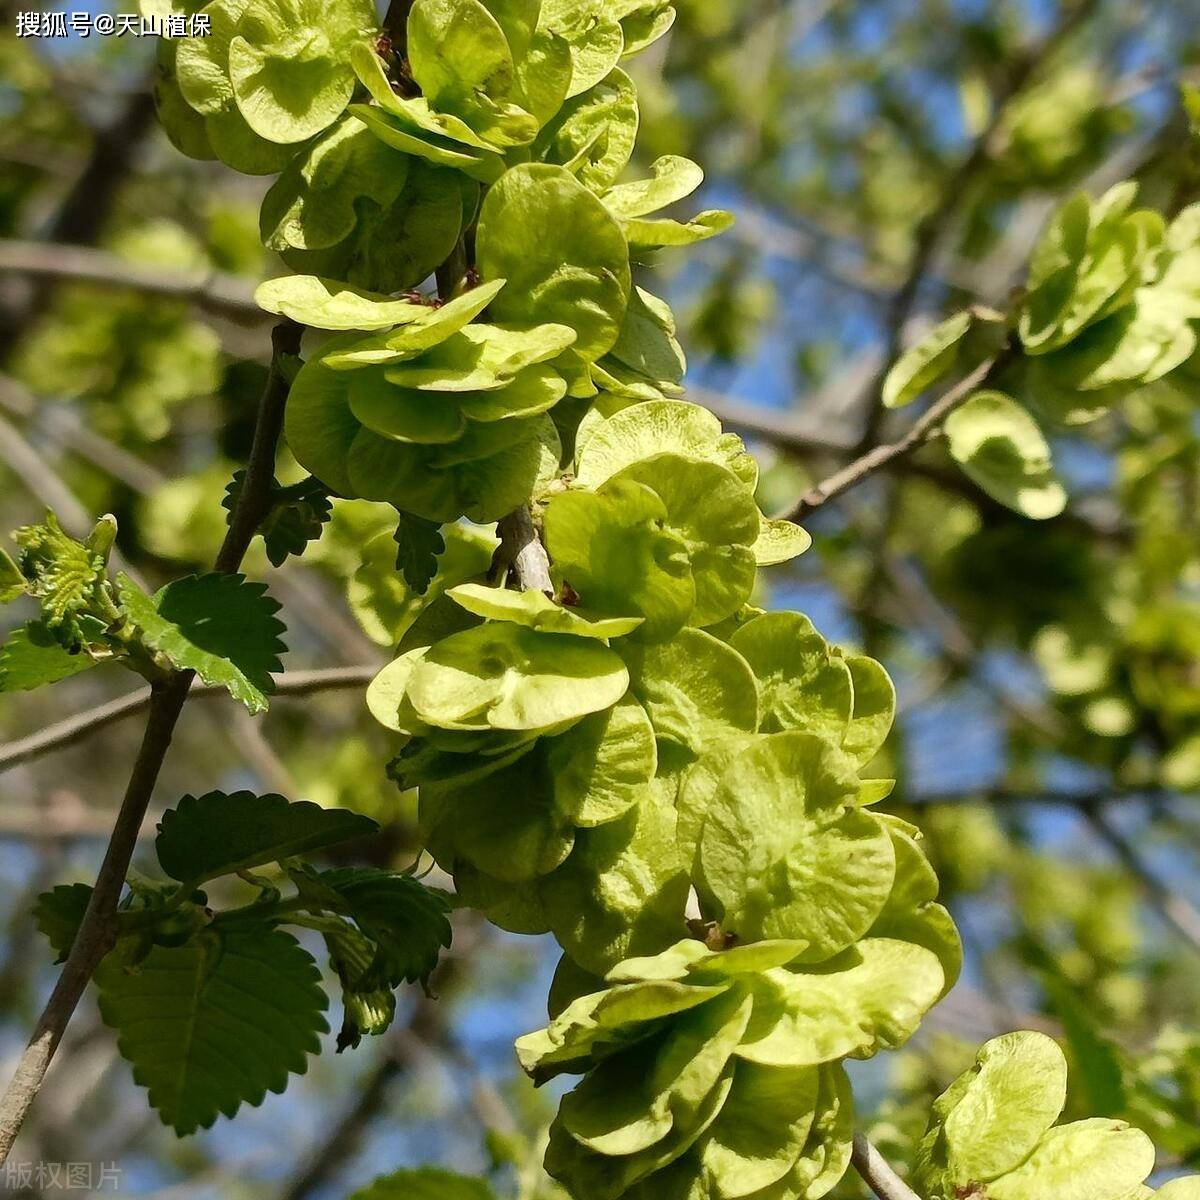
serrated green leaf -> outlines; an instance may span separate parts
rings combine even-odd
[[[316,964],[289,934],[264,924],[245,924],[220,931],[209,930],[181,948],[154,947],[137,967],[127,968],[109,956],[95,973],[104,1023],[115,1029],[121,1054],[132,1064],[135,1081],[149,1090],[149,1100],[164,1122],[182,1136],[210,1126],[220,1114],[232,1117],[243,1102],[258,1106],[268,1091],[283,1092],[290,1076],[307,1070],[307,1055],[318,1052],[319,1038],[328,1028],[322,1014],[327,1006]]]
[[[266,584],[248,582],[241,574],[214,574],[181,578],[148,597],[125,574],[119,577],[122,608],[148,647],[164,654],[178,670],[193,670],[207,684],[224,687],[252,713],[266,711],[268,694],[275,689],[271,674],[282,669],[279,655],[286,649],[280,635],[286,627],[274,617],[280,605],[266,594]]]
[[[299,483],[285,488],[272,479],[269,510],[256,531],[262,536],[268,560],[277,568],[290,556],[301,557],[309,542],[318,539],[332,514],[332,504],[327,489],[319,480],[311,477]],[[245,470],[238,470],[228,486],[222,505],[232,516],[244,485]]]
[[[290,802],[278,794],[259,795],[246,791],[231,793],[213,791],[198,797],[186,795],[175,808],[166,811],[159,823],[156,850],[161,868],[173,879],[197,883],[310,852],[341,842],[370,835],[379,828],[374,820],[348,810],[323,808],[309,801]]]
[[[84,652],[73,654],[63,648],[45,629],[39,622],[32,622],[12,632],[0,647],[0,692],[29,691],[70,677],[95,666],[97,661]]]
[[[436,966],[441,949],[451,945],[451,928],[447,916],[449,905],[445,894],[406,874],[374,868],[339,868],[317,873],[314,878],[321,888],[339,897],[343,915],[349,916],[376,946],[375,959],[364,976],[390,988],[405,982],[425,982]],[[301,880],[294,876],[303,892]]]
[[[56,955],[55,962],[63,962],[69,953],[94,889],[88,884],[76,883],[67,885],[60,885],[38,896],[33,912],[34,921],[37,928],[46,938]]]
[[[438,570],[438,557],[446,550],[446,542],[439,525],[400,511],[397,527],[393,535],[396,546],[395,567],[402,573],[405,582],[415,595],[422,596],[426,594],[432,581]]]

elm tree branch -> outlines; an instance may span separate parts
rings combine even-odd
[[[828,502],[862,482],[877,471],[910,454],[938,433],[946,417],[997,374],[1009,362],[1012,352],[1008,351],[987,359],[965,377],[942,394],[914,423],[904,435],[896,441],[874,447],[808,490],[787,514],[790,520],[801,520]]]
[[[921,1200],[916,1194],[899,1176],[867,1138],[861,1134],[856,1134],[853,1139],[852,1162],[860,1176],[880,1200]]]
[[[152,697],[150,688],[143,688],[70,717],[27,736],[0,746],[0,772],[80,742],[105,728],[149,707]],[[352,666],[286,672],[275,677],[275,695],[302,696],[329,690],[360,687],[369,682],[379,670],[377,663]],[[193,687],[190,694],[195,698],[219,697],[228,694],[222,686],[201,684]]]
[[[41,1087],[50,1064],[90,978],[115,941],[117,907],[147,808],[194,678],[191,671],[181,671],[152,686],[145,732],[83,920],[63,968],[0,1104],[0,1162],[5,1160]],[[259,525],[269,509],[276,448],[281,431],[288,387],[281,360],[299,352],[302,327],[286,320],[273,328],[271,366],[260,404],[245,478],[226,536],[216,560],[216,571],[236,571]]]
[[[253,302],[253,282],[219,272],[195,273],[167,270],[132,262],[108,252],[84,246],[44,243],[0,238],[0,271],[37,279],[81,282],[121,288],[186,301],[205,311],[242,322],[266,322],[270,317]]]

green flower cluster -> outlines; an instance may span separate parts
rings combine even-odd
[[[685,363],[669,307],[632,283],[631,263],[655,248],[693,243],[725,229],[729,214],[709,211],[685,222],[655,216],[699,187],[701,170],[685,158],[660,157],[644,179],[621,183],[638,132],[637,94],[617,63],[666,31],[674,13],[656,0],[416,0],[395,53],[348,0],[325,12],[214,0],[212,40],[178,47],[173,82],[213,149],[229,162],[228,130],[283,169],[261,208],[262,238],[297,274],[261,285],[262,308],[324,333],[292,380],[284,429],[293,455],[332,494],[387,502],[401,512],[398,563],[411,593],[387,601],[407,625],[395,659],[371,684],[367,701],[377,719],[405,739],[389,771],[404,788],[417,788],[424,843],[469,903],[509,930],[553,934],[564,949],[553,1004],[565,1007],[546,1035],[522,1042],[522,1061],[537,1074],[594,1067],[557,1121],[547,1165],[578,1197],[617,1197],[662,1184],[680,1196],[819,1197],[835,1184],[847,1164],[852,1109],[841,1061],[902,1043],[959,973],[960,945],[912,826],[870,811],[892,781],[865,776],[894,720],[894,689],[879,663],[832,648],[802,615],[753,608],[758,568],[792,559],[809,545],[803,529],[759,512],[756,463],[708,411],[680,400]],[[464,517],[484,525],[527,511],[549,561],[545,590],[507,590],[479,557],[488,541],[453,523]],[[376,996],[364,985],[360,1027],[374,1026]],[[436,272],[438,299],[412,291]],[[346,977],[359,980],[357,958],[344,954]]]
[[[1196,320],[1200,319],[1200,205],[1186,209],[1168,225],[1154,209],[1133,209],[1137,184],[1120,183],[1094,202],[1081,192],[1062,205],[1051,219],[1033,255],[1018,327],[1023,350],[1030,358],[1025,386],[1039,409],[1051,418],[1073,424],[1093,419],[1134,389],[1161,378],[1187,361],[1197,350]]]
[[[1133,208],[1138,185],[1126,181],[1094,201],[1081,191],[1060,206],[1050,219],[1033,254],[1025,289],[1011,318],[979,308],[951,315],[899,359],[885,380],[882,399],[891,408],[909,403],[955,369],[976,367],[991,358],[1002,389],[978,391],[948,415],[942,429],[952,458],[984,492],[1029,518],[1046,519],[1061,513],[1067,495],[1052,466],[1050,446],[1042,426],[1074,426],[1095,420],[1132,393],[1186,367],[1194,370],[1200,309],[1200,204],[1185,209],[1168,225],[1157,211]],[[1019,346],[1000,353],[1010,323],[1014,325]]]
[[[245,174],[270,174],[281,170],[304,143],[327,128],[345,109],[357,84],[349,58],[353,47],[378,31],[377,18],[371,0],[213,0],[208,5],[183,8],[207,16],[210,34],[180,40],[162,39],[159,51],[160,78],[155,94],[162,123],[177,147],[194,158],[217,158]]]
[[[548,1027],[517,1040],[522,1066],[539,1082],[566,1071],[584,1078],[564,1099],[551,1129],[545,1167],[576,1196],[597,1200],[628,1198],[671,1200],[748,1197],[758,1200],[816,1200],[834,1187],[848,1165],[854,1126],[853,1101],[841,1058],[864,1057],[907,1040],[943,985],[941,970],[930,953],[892,937],[871,937],[831,963],[808,964],[804,940],[771,939],[715,951],[694,940],[680,942],[653,957],[632,959],[611,970],[599,988],[559,1006]]]
[[[928,1129],[918,1152],[916,1183],[926,1200],[952,1200],[985,1195],[992,1200],[1040,1200],[1048,1196],[1086,1200],[1192,1200],[1200,1196],[1200,1175],[1174,1180],[1156,1191],[1143,1184],[1155,1167],[1155,1150],[1148,1136],[1118,1120],[1095,1118],[1055,1126],[1067,1098],[1067,1063],[1061,1048],[1043,1033],[1018,1032],[993,1039],[981,1048],[973,1064],[934,1103]]]
[[[571,472],[541,507],[556,598],[468,581],[446,587],[409,626],[398,658],[374,680],[367,699],[376,718],[408,739],[390,770],[404,787],[417,787],[423,841],[468,902],[510,931],[553,934],[565,951],[551,1003],[563,1009],[547,1033],[522,1040],[522,1059],[535,1076],[596,1067],[559,1116],[546,1166],[580,1197],[640,1196],[647,1176],[682,1197],[701,1182],[719,1196],[817,1197],[833,1186],[847,1163],[850,1109],[839,1061],[902,1043],[957,976],[962,956],[953,922],[936,902],[937,882],[911,826],[868,809],[890,791],[891,780],[862,777],[893,724],[895,692],[878,662],[832,648],[800,613],[764,612],[749,605],[758,567],[796,554],[806,542],[796,527],[765,520],[754,505],[755,464],[709,413],[677,400],[630,403],[607,417],[595,408],[580,426]],[[778,1100],[767,1126],[742,1127],[770,1096]]]
[[[288,440],[301,464],[341,495],[385,501],[432,521],[493,521],[547,489],[559,472],[564,420],[548,415],[566,397],[588,401],[603,389],[608,405],[677,395],[684,364],[668,306],[630,283],[630,242],[605,197],[593,194],[566,166],[527,164],[513,167],[488,189],[472,232],[480,282],[439,307],[419,298],[398,300],[318,276],[294,276],[268,282],[257,293],[262,306],[313,327],[339,332],[309,358],[293,386],[287,418]],[[320,268],[365,261],[372,284],[397,288],[424,276],[450,252],[458,235],[457,217],[446,244],[439,238],[426,255],[409,247],[404,265],[357,249],[304,252],[333,255]],[[685,160],[673,160],[642,191],[651,193],[680,174],[689,189],[700,181]],[[616,206],[624,212],[644,208],[642,204],[626,198]],[[458,213],[460,192],[455,184],[451,207]],[[444,213],[446,205],[434,197],[430,205]]]

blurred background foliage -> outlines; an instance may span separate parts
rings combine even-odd
[[[1073,1060],[1071,1114],[1124,1116],[1153,1135],[1167,1168],[1200,1167],[1200,449],[1200,363],[1132,396],[1096,424],[1054,430],[1054,454],[1072,498],[1062,517],[1038,524],[999,507],[953,470],[936,443],[820,510],[811,553],[772,574],[766,601],[806,610],[826,635],[882,658],[898,681],[902,716],[887,750],[900,785],[888,805],[920,823],[967,946],[967,973],[909,1049],[860,1070],[861,1122],[893,1161],[909,1161],[931,1102],[988,1035],[1023,1026],[1059,1035]],[[679,0],[675,29],[635,65],[642,101],[641,157],[684,153],[706,166],[706,202],[735,210],[739,224],[673,269],[650,258],[639,269],[680,313],[692,393],[750,439],[763,464],[763,507],[781,511],[833,467],[912,420],[877,416],[880,370],[945,311],[1006,297],[1055,198],[1135,176],[1143,202],[1172,212],[1200,197],[1200,165],[1180,87],[1200,78],[1200,0]],[[268,351],[268,326],[248,300],[255,281],[279,269],[258,241],[257,207],[266,183],[181,157],[154,127],[150,39],[17,40],[10,5],[0,35],[0,526],[13,529],[53,505],[70,529],[107,510],[119,517],[119,553],[153,583],[208,562],[223,533],[222,489],[245,454]],[[409,993],[407,1020],[350,1055],[322,1057],[286,1094],[182,1144],[157,1126],[91,1008],[76,1021],[14,1159],[119,1163],[123,1192],[156,1197],[341,1197],[382,1171],[425,1160],[496,1175],[502,1191],[528,1200],[556,1194],[535,1165],[552,1102],[517,1081],[510,1039],[540,1022],[553,949],[460,920],[437,1002]],[[362,809],[386,824],[375,853],[402,866],[417,855],[412,804],[384,776],[389,737],[364,713],[360,687],[280,700],[261,724],[220,701],[198,701],[186,714],[159,796],[250,786]],[[0,1058],[14,1059],[51,978],[49,955],[31,931],[30,898],[52,882],[91,876],[137,740],[134,720],[44,758],[9,765],[0,802]],[[338,502],[323,539],[269,577],[289,627],[288,670],[381,664],[406,598],[391,566],[387,511],[365,502]],[[122,684],[99,672],[2,704],[0,736],[14,740],[118,694]],[[248,570],[266,572],[260,545]],[[849,1177],[837,1195],[863,1194]]]

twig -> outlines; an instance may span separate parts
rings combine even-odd
[[[847,490],[857,485],[876,471],[914,451],[937,432],[941,424],[952,411],[964,402],[1008,362],[1011,352],[1002,353],[986,360],[942,395],[910,428],[906,434],[896,441],[875,447],[811,488],[801,497],[787,515],[790,520],[800,520]]]
[[[1169,887],[1152,873],[1128,839],[1111,822],[1097,806],[1082,810],[1096,833],[1113,851],[1122,864],[1137,881],[1152,906],[1166,924],[1196,951],[1200,951],[1200,912],[1184,897]]]
[[[905,330],[912,315],[923,282],[952,222],[951,218],[969,196],[973,185],[992,160],[997,150],[996,143],[1009,113],[1009,107],[1046,61],[1097,8],[1099,0],[1080,0],[1073,6],[1068,6],[1057,23],[1039,43],[1017,57],[994,97],[991,119],[974,141],[969,152],[943,185],[940,202],[919,222],[914,239],[914,248],[906,275],[889,304],[885,320],[888,338],[882,373],[886,371],[902,351]],[[885,411],[877,400],[883,373],[865,394],[876,398],[868,414],[859,447],[864,449],[874,443]]]
[[[115,942],[117,907],[144,817],[180,715],[195,675],[183,670],[152,686],[146,729],[85,914],[62,971],[0,1104],[0,1162],[5,1160],[40,1089],[50,1063],[92,974]],[[282,357],[299,352],[302,327],[286,320],[275,327],[272,334],[272,364],[260,404],[245,480],[215,567],[222,572],[236,571],[268,507],[276,446],[280,435],[288,386],[280,365]]]
[[[494,569],[500,576],[510,571],[520,590],[535,590],[552,596],[554,588],[550,573],[550,563],[529,509],[524,505],[498,522],[498,533],[502,542],[497,549]]]
[[[271,318],[253,302],[254,283],[236,276],[218,272],[192,273],[169,271],[129,261],[109,252],[88,247],[5,239],[0,239],[0,270],[40,279],[65,280],[120,288],[187,301],[206,311],[243,322],[252,321],[266,322]]]
[[[33,734],[0,746],[0,772],[77,743],[106,727],[147,708],[151,700],[151,689],[143,688],[42,729]],[[365,665],[287,672],[275,677],[275,695],[296,696],[337,689],[358,687],[367,684],[378,671],[378,665]],[[195,699],[227,695],[222,686],[201,684],[193,687],[191,694]]]
[[[0,374],[0,407],[25,422],[35,422],[59,445],[76,453],[134,491],[144,495],[167,480],[154,468],[120,446],[87,427],[77,414],[63,405],[48,404],[10,376]]]
[[[864,1135],[860,1133],[853,1138],[852,1162],[861,1177],[880,1200],[921,1200],[916,1194],[896,1173],[890,1165]]]

